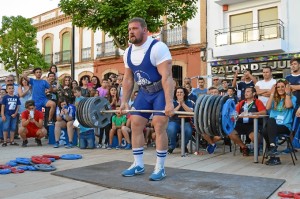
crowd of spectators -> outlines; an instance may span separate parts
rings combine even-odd
[[[52,66],[49,70],[46,80],[42,79],[42,70],[38,68],[32,70],[35,78],[28,78],[27,74],[23,74],[20,78],[19,85],[15,83],[14,76],[10,75],[6,77],[5,82],[1,87],[0,94],[1,109],[0,136],[0,141],[3,147],[10,145],[19,145],[15,140],[17,131],[23,141],[22,146],[26,147],[28,143],[27,138],[34,137],[37,144],[41,146],[41,138],[49,136],[49,125],[54,125],[55,148],[60,147],[59,141],[61,129],[66,128],[69,140],[67,148],[74,147],[73,139],[75,131],[80,139],[80,134],[87,137],[94,136],[98,137],[97,144],[78,142],[84,148],[103,148],[112,149],[114,138],[118,140],[114,149],[131,149],[130,128],[130,114],[124,115],[118,113],[113,116],[110,124],[100,129],[86,128],[80,124],[74,124],[76,117],[75,112],[79,102],[86,97],[93,97],[98,96],[107,98],[112,109],[118,109],[122,96],[122,85],[123,75],[112,75],[108,78],[100,79],[96,76],[83,75],[78,82],[66,75],[59,81],[56,66]],[[258,81],[249,68],[245,70],[240,81],[236,72],[232,80],[221,78],[213,75],[211,87],[207,88],[207,79],[199,76],[197,80],[197,87],[193,88],[191,78],[185,76],[182,87],[174,80],[175,91],[173,104],[176,111],[183,111],[192,112],[198,97],[205,94],[227,96],[235,102],[238,114],[250,113],[260,115],[269,114],[269,118],[264,127],[260,121],[259,126],[260,133],[259,142],[264,136],[271,157],[267,164],[273,165],[280,164],[280,160],[274,156],[278,155],[276,137],[280,134],[289,134],[296,114],[300,115],[299,107],[300,75],[300,59],[292,59],[291,64],[291,74],[284,79],[274,80],[271,67],[264,67],[262,71],[263,79]],[[234,131],[227,136],[234,142],[239,145],[243,156],[249,156],[251,151],[250,144],[253,140],[253,120],[248,118],[238,119]],[[167,130],[169,141],[169,154],[173,152],[178,145],[180,134],[180,118],[176,115],[169,119]],[[201,139],[207,143],[206,151],[210,154],[215,152],[217,142],[223,139],[220,135],[212,137],[201,131]],[[145,142],[145,148],[149,146],[155,146],[155,133],[150,121],[144,130]],[[195,131],[193,127],[193,118],[185,118],[185,124],[186,152],[188,152],[187,145]],[[134,90],[129,103],[131,106],[138,94],[138,90]],[[48,107],[48,116],[42,117],[42,110]]]

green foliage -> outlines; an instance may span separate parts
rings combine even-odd
[[[44,59],[38,48],[36,47],[37,43],[36,39],[37,31],[35,27],[31,25],[31,19],[27,19],[21,16],[13,17],[15,16],[9,17],[3,16],[2,21],[2,27],[0,30],[0,62],[4,64],[5,70],[11,72],[16,72],[18,80],[19,75],[25,70],[36,67],[44,68],[49,67],[47,63],[45,63]]]
[[[79,27],[87,27],[95,31],[95,30],[100,29],[105,32],[114,39],[115,44],[121,49],[125,49],[128,44],[128,21],[134,17],[140,17],[145,19],[147,23],[150,32],[156,32],[164,25],[163,20],[163,16],[167,16],[168,23],[171,27],[180,26],[188,20],[194,17],[197,11],[196,4],[197,0],[61,0],[59,5],[64,13],[72,17],[73,24]]]

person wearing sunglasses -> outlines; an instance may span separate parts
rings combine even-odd
[[[267,102],[266,109],[270,111],[270,115],[265,127],[262,132],[263,136],[266,141],[268,150],[268,154],[271,158],[265,163],[268,165],[276,165],[281,164],[279,157],[275,156],[278,155],[276,137],[281,134],[290,134],[292,127],[293,120],[294,116],[294,112],[296,105],[296,97],[292,95],[291,91],[291,87],[286,79],[281,79],[276,81],[278,82],[272,87],[270,97]]]

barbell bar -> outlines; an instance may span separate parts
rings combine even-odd
[[[236,121],[238,117],[237,113],[235,111],[235,104],[233,100],[225,96],[217,96],[217,98],[205,95],[201,95],[197,100],[194,107],[194,112],[176,111],[175,110],[174,114],[181,115],[185,115],[193,117],[194,124],[196,130],[198,134],[204,133],[211,136],[225,136],[229,134],[234,129]],[[85,127],[102,128],[106,126],[111,123],[111,118],[113,114],[119,112],[119,110],[111,110],[110,104],[106,98],[100,97],[90,97],[90,98],[81,100],[78,105],[78,110],[76,110],[76,116],[79,123]],[[131,113],[135,112],[148,113],[165,113],[165,110],[136,110],[132,109],[130,110],[123,110],[122,113]],[[205,117],[202,116],[206,113]]]
[[[136,110],[133,109],[129,110],[122,110],[122,113],[130,113],[134,112],[147,113],[165,113],[165,111],[163,110]],[[193,116],[194,114],[194,112],[177,111],[174,111],[174,114],[177,115],[188,115]],[[118,110],[103,110],[99,112],[104,114],[108,113],[117,113],[120,111]]]

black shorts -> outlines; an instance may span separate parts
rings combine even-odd
[[[248,135],[252,132],[254,132],[253,123],[241,123],[237,122],[236,125],[235,129],[239,135]],[[258,125],[258,128],[259,130],[263,127],[260,125]]]

